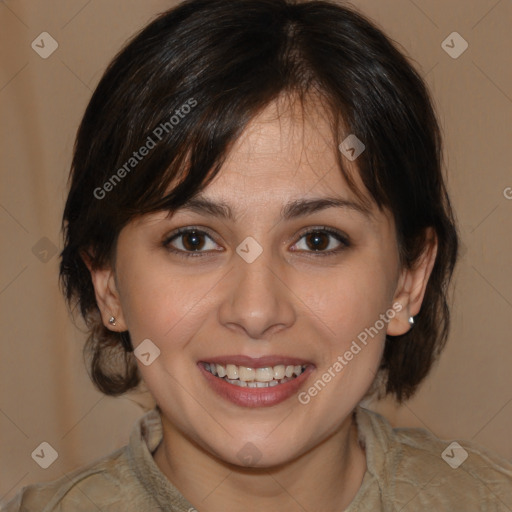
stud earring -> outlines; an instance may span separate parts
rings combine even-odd
[[[410,316],[408,320],[408,321],[411,326],[414,325],[414,320],[413,316]]]
[[[115,317],[111,316],[109,319],[109,323],[113,326],[117,325],[116,324]]]

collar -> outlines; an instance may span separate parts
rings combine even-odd
[[[188,512],[193,507],[167,478],[156,464],[152,455],[162,440],[163,434],[160,414],[155,407],[137,420],[131,433],[128,446],[130,467],[146,490],[156,501],[162,509],[177,512]],[[375,486],[379,488],[381,496],[385,489],[392,485],[391,479],[393,472],[385,469],[389,467],[387,460],[393,458],[392,454],[394,446],[393,439],[393,429],[387,420],[381,415],[358,404],[355,410],[355,417],[358,430],[359,441],[365,449],[367,468],[360,489],[345,512],[355,512],[363,502],[370,492],[375,492]]]

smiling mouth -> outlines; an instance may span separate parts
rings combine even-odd
[[[258,388],[273,387],[293,380],[302,374],[308,365],[280,365],[255,368],[230,364],[223,365],[212,363],[203,363],[204,368],[213,375],[231,384],[241,387]]]

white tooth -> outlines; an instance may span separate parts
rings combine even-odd
[[[267,387],[268,387],[268,382],[262,382],[256,381],[256,387],[260,388]]]
[[[238,379],[238,367],[232,364],[228,364],[226,367],[226,372],[229,379]]]
[[[256,369],[255,375],[255,379],[260,382],[268,382],[272,380],[274,376],[274,371],[272,367],[263,367],[265,368],[260,368]]]
[[[238,377],[239,379],[247,382],[252,381],[254,380],[255,376],[255,370],[252,368],[241,366],[238,369]]]
[[[255,381],[251,381],[253,382],[247,382],[247,387],[252,388],[256,388],[258,383]]]
[[[269,382],[269,387],[273,387],[279,384],[277,381],[278,380],[273,380]]]
[[[240,387],[247,387],[247,382],[246,382],[242,380],[238,380],[236,381]]]
[[[276,380],[281,380],[285,375],[285,366],[283,365],[278,365],[273,368],[274,372],[274,374],[273,378]]]
[[[257,381],[261,383],[276,381],[272,386],[276,386],[279,382],[284,383],[291,379],[294,375],[299,376],[303,371],[304,367],[300,365],[277,365],[273,367],[267,367],[254,369],[249,367],[241,366],[239,367],[233,364],[222,365],[211,363],[206,363],[205,368],[215,375],[221,378],[227,377],[231,381],[236,381],[236,385],[240,382],[242,387],[246,387],[247,382]]]

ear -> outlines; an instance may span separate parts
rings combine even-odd
[[[409,318],[416,315],[420,310],[427,284],[434,266],[438,248],[437,237],[432,227],[427,229],[425,247],[423,252],[412,269],[403,268],[400,276],[393,301],[393,304],[401,304],[401,309],[395,308],[397,312],[394,318],[388,323],[387,334],[393,336],[404,334],[410,330]]]
[[[95,269],[92,264],[90,255],[86,252],[82,252],[81,256],[90,273],[95,292],[96,301],[101,313],[103,324],[110,330],[118,332],[122,332],[127,330],[126,323],[123,314],[119,294],[116,283],[114,270],[110,267]],[[115,325],[112,325],[109,321],[111,317],[115,317]]]

